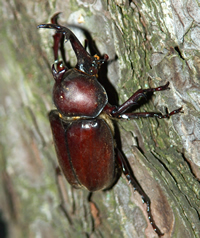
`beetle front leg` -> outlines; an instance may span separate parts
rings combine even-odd
[[[169,86],[169,82],[167,82],[164,86],[160,86],[156,88],[140,89],[135,92],[129,99],[112,112],[112,116],[115,117],[116,117],[131,108],[132,106],[137,105],[138,105],[138,101],[142,98],[145,98],[147,93],[152,93],[158,91],[162,91],[170,89]]]
[[[63,65],[66,65],[66,60],[64,46],[64,35],[56,32],[53,36],[53,47],[54,59],[57,67],[57,71],[59,72],[67,68]],[[52,18],[51,19],[51,23],[53,24],[57,24],[58,26],[58,19],[60,12],[55,14],[54,14]],[[58,57],[58,53],[59,49],[62,57],[62,61],[59,61]]]
[[[58,51],[60,47],[61,40],[63,37],[63,35],[61,34],[56,32],[53,36],[54,42],[53,46],[54,58],[55,62],[58,62]],[[51,23],[54,24],[58,24],[57,21],[58,17],[60,13],[56,13],[51,19]]]
[[[146,203],[147,208],[147,212],[149,220],[153,228],[158,235],[159,237],[164,235],[156,225],[151,213],[151,202],[149,198],[142,188],[137,180],[133,174],[133,173],[130,168],[130,166],[122,154],[117,148],[116,150],[117,158],[122,169],[122,171],[126,177],[129,183],[133,186],[134,190],[137,190],[140,195],[141,195],[143,203]]]

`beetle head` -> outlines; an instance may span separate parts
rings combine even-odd
[[[58,32],[56,33],[60,33],[64,35],[66,40],[70,40],[70,42],[75,53],[77,58],[77,62],[76,69],[77,69],[87,74],[98,77],[98,71],[102,64],[108,60],[108,55],[105,54],[103,59],[100,59],[100,57],[96,55],[95,56],[91,56],[85,49],[78,39],[73,33],[72,31],[65,27],[55,24],[42,24],[37,27],[39,28],[45,28],[54,29]]]

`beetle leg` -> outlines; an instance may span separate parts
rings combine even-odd
[[[66,65],[66,60],[64,46],[64,35],[56,32],[53,36],[53,48],[54,58],[57,68],[58,73],[67,67],[63,65]],[[58,26],[58,19],[60,12],[55,14],[54,14],[52,18],[51,19],[51,23],[53,24],[57,24]],[[59,61],[58,57],[58,53],[59,49],[61,54],[62,60],[63,61]]]
[[[146,97],[147,92],[148,93],[152,93],[158,91],[162,91],[170,89],[168,86],[169,86],[169,82],[168,82],[163,86],[161,86],[156,88],[140,89],[133,94],[129,99],[120,106],[118,107],[106,106],[109,108],[105,108],[105,111],[108,113],[113,117],[121,119],[136,119],[140,117],[156,117],[160,119],[167,118],[175,114],[182,112],[182,107],[164,115],[163,115],[160,113],[150,112],[130,113],[122,113],[124,112],[131,108],[132,106],[137,105],[138,105],[138,101],[142,98]]]
[[[92,197],[93,193],[91,191],[88,196],[88,201],[90,206],[90,210],[93,220],[93,224],[92,231],[96,230],[94,229],[96,228],[101,224],[101,220],[98,207],[97,206],[95,203],[95,202],[92,201]]]
[[[55,62],[58,62],[58,51],[60,47],[61,40],[63,37],[63,35],[56,32],[53,36],[54,42],[53,49]],[[54,24],[58,24],[57,21],[58,17],[60,13],[56,13],[51,19],[51,23]]]
[[[133,186],[134,190],[137,190],[140,195],[141,195],[143,203],[146,203],[147,208],[147,212],[149,220],[153,228],[158,235],[159,237],[163,235],[164,235],[156,225],[151,213],[151,202],[149,198],[142,188],[137,180],[133,174],[132,170],[130,168],[130,164],[129,166],[128,162],[122,154],[117,148],[116,150],[117,158],[122,169],[122,171],[126,177],[129,183]]]
[[[150,117],[155,117],[159,119],[168,118],[170,118],[172,115],[182,112],[182,107],[180,107],[180,108],[173,111],[169,113],[166,113],[164,116],[162,113],[148,112],[131,113],[127,113],[120,115],[117,116],[117,118],[122,119],[128,119],[126,120],[133,119],[137,119],[141,117],[145,118]]]
[[[161,91],[171,89],[167,86],[169,86],[169,82],[168,82],[163,86],[161,86],[156,88],[140,89],[138,90],[125,102],[114,111],[112,113],[113,116],[122,114],[122,113],[126,111],[133,106],[138,104],[138,102],[141,98],[145,98],[147,93],[152,93],[156,91]]]

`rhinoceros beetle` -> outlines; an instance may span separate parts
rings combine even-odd
[[[60,167],[69,183],[76,188],[85,188],[92,192],[106,189],[112,186],[116,179],[117,170],[121,170],[125,175],[128,181],[140,194],[144,203],[146,203],[148,216],[153,228],[159,236],[163,235],[155,223],[151,214],[150,200],[134,176],[124,156],[116,146],[114,139],[114,128],[112,119],[125,119],[127,120],[141,118],[155,117],[160,119],[169,117],[180,112],[182,108],[180,108],[164,115],[160,113],[150,112],[138,112],[126,113],[132,106],[138,104],[138,101],[146,95],[146,94],[169,89],[169,82],[162,86],[156,88],[140,89],[133,94],[126,102],[119,106],[109,104],[107,94],[104,88],[97,79],[99,70],[102,64],[108,60],[108,56],[104,55],[103,59],[96,55],[92,56],[89,54],[71,30],[57,23],[58,14],[53,16],[51,24],[41,24],[37,28],[47,28],[56,30],[54,37],[54,54],[57,70],[53,63],[52,72],[55,82],[53,90],[53,101],[57,109],[50,112],[49,117],[51,127],[56,151]],[[69,69],[58,61],[58,51],[60,46],[64,40],[69,40],[76,55],[77,61],[75,68]]]

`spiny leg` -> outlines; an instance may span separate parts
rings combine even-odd
[[[162,91],[170,89],[169,86],[169,82],[168,82],[164,85],[156,88],[140,89],[133,94],[128,100],[118,107],[107,105],[105,109],[105,112],[111,115],[112,117],[122,119],[136,119],[141,117],[145,118],[150,117],[156,117],[160,119],[167,118],[175,114],[182,112],[182,107],[179,108],[169,113],[167,113],[164,115],[160,113],[153,112],[149,112],[129,113],[123,113],[135,105],[138,105],[138,101],[142,98],[146,98],[146,94],[148,93],[152,93],[158,91]]]
[[[122,168],[122,170],[128,181],[133,186],[134,190],[137,190],[140,195],[141,195],[143,203],[146,203],[147,208],[147,212],[149,220],[153,228],[158,235],[159,237],[164,235],[160,230],[155,223],[155,222],[151,213],[151,202],[149,198],[142,188],[137,180],[134,176],[126,160],[119,150],[117,149],[116,148],[116,152],[118,160]]]
[[[161,91],[171,89],[167,86],[169,86],[169,82],[168,82],[163,86],[161,86],[156,88],[140,89],[135,92],[128,100],[118,107],[114,109],[111,113],[113,117],[116,117],[129,109],[133,106],[138,104],[138,101],[142,98],[146,98],[146,94],[150,92],[152,93],[156,91]]]
[[[164,116],[162,113],[148,112],[131,113],[127,113],[123,114],[117,116],[117,118],[122,119],[128,119],[126,120],[133,119],[137,119],[143,117],[141,118],[155,117],[159,119],[168,118],[172,117],[171,116],[182,112],[182,107],[180,107],[180,108],[173,111],[169,113],[166,113]]]
[[[54,43],[53,41],[53,46],[54,58],[57,68],[58,72],[59,72],[67,68],[63,65],[66,65],[66,60],[64,46],[64,35],[57,32],[53,35]],[[52,18],[51,19],[51,23],[54,24],[58,25],[58,19],[60,12],[55,14],[54,14]],[[61,54],[62,60],[63,61],[59,61],[58,57],[58,53],[59,49]]]

